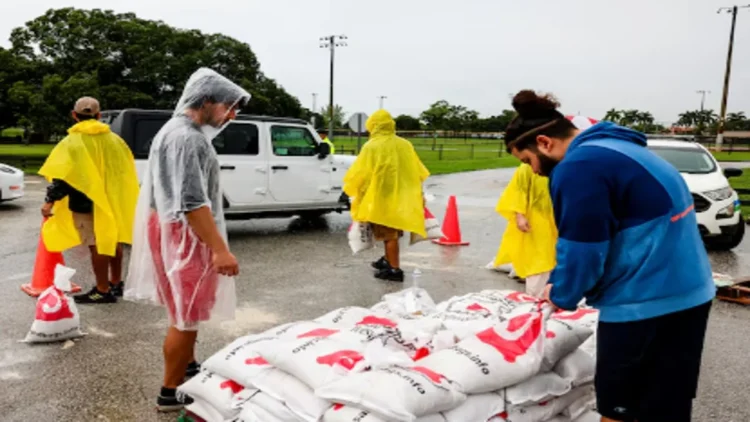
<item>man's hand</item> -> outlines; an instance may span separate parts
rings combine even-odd
[[[222,275],[229,276],[236,276],[239,272],[239,266],[236,257],[230,252],[228,250],[218,253],[214,253],[213,258],[213,264],[218,273]]]
[[[551,284],[547,284],[542,294],[542,299],[547,302],[549,302],[552,306],[555,311],[559,308],[551,301],[550,296],[553,285]]]
[[[525,233],[530,231],[531,228],[527,219],[524,215],[520,213],[516,213],[516,224],[519,230]]]
[[[52,210],[54,203],[45,203],[41,208],[41,213],[43,217],[47,218],[52,216],[53,215]]]

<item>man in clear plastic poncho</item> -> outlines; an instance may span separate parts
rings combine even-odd
[[[195,72],[187,82],[173,116],[154,138],[137,208],[133,248],[129,270],[130,281],[125,292],[126,299],[159,303],[167,308],[170,326],[164,344],[165,372],[163,386],[157,400],[157,408],[162,411],[178,410],[193,400],[188,397],[178,397],[175,390],[186,378],[197,374],[199,366],[195,359],[194,349],[199,322],[234,318],[236,300],[233,276],[239,273],[238,262],[228,248],[222,205],[219,162],[211,141],[235,117],[240,107],[246,104],[250,97],[246,91],[221,75],[209,69],[202,68]]]
[[[115,303],[123,293],[122,280],[122,245],[131,243],[135,210],[138,194],[138,182],[134,158],[127,144],[118,136],[110,131],[110,127],[100,121],[100,106],[98,101],[91,97],[82,97],[75,104],[72,116],[77,123],[68,130],[68,136],[56,145],[38,173],[51,182],[41,211],[43,216],[48,218],[42,229],[42,235],[46,248],[53,252],[60,252],[81,245],[89,248],[96,285],[89,292],[73,297],[77,303],[96,304]]]
[[[556,264],[555,258],[557,234],[549,188],[549,181],[547,177],[536,175],[528,164],[521,164],[497,203],[496,211],[509,222],[493,265],[497,267],[511,263],[513,271],[520,277],[526,280],[526,294],[541,298],[550,275]]]
[[[370,134],[370,138],[345,176],[343,190],[352,199],[351,213],[353,221],[368,222],[372,225],[375,240],[385,242],[385,256],[371,265],[377,270],[375,277],[380,279],[402,282],[405,275],[400,268],[399,247],[399,240],[404,231],[415,233],[425,237],[424,204],[422,184],[429,176],[429,172],[418,157],[412,143],[397,136],[395,130],[395,121],[386,110],[378,110],[366,121],[366,129]]]

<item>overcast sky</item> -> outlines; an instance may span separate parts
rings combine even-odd
[[[55,7],[109,8],[119,12],[135,12],[139,17],[164,21],[172,26],[224,33],[251,45],[266,75],[275,79],[306,106],[312,107],[312,92],[318,92],[318,106],[328,102],[329,53],[319,48],[319,37],[329,34],[347,34],[349,46],[336,51],[336,101],[348,113],[359,111],[370,113],[378,107],[378,96],[386,94],[385,107],[395,114],[417,114],[433,102],[442,99],[477,110],[483,115],[496,114],[510,106],[509,94],[525,88],[554,92],[562,102],[562,112],[600,117],[610,108],[650,110],[658,121],[672,122],[682,110],[699,108],[700,97],[695,90],[711,90],[705,105],[719,111],[731,15],[717,15],[716,8],[732,5],[722,0],[532,0],[521,1],[501,0],[245,0],[241,2],[196,0],[130,0],[126,1],[52,0],[1,1],[0,8],[0,38],[6,47],[11,30]],[[750,8],[739,13],[728,111],[743,110],[750,116]]]

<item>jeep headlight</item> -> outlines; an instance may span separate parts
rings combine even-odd
[[[702,196],[703,195],[715,202],[718,201],[722,201],[728,199],[732,196],[734,191],[731,187],[726,187],[720,189],[704,192],[702,192]]]

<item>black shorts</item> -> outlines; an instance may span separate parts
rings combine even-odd
[[[682,311],[644,320],[621,323],[599,322],[597,334],[597,365],[595,378],[598,411],[602,416],[620,421],[657,422],[687,422],[691,420],[692,402],[696,394],[705,334],[711,302]]]

